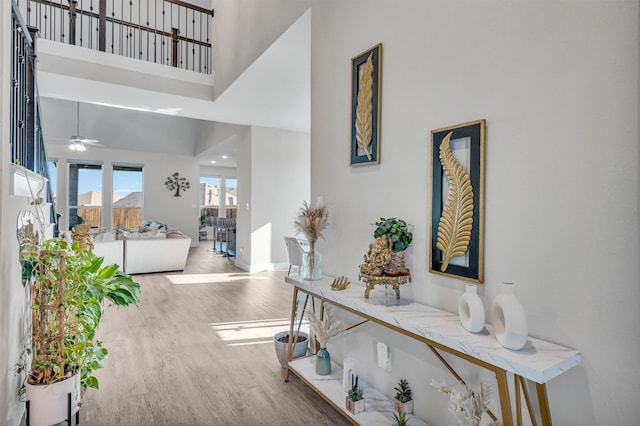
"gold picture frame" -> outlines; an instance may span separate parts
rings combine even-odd
[[[380,43],[352,58],[352,92],[351,113],[352,117],[351,124],[351,166],[373,164],[380,164],[380,117],[382,44]]]
[[[432,179],[432,204],[429,265],[430,272],[454,277],[478,283],[484,283],[484,190],[486,121],[483,119],[431,131]]]

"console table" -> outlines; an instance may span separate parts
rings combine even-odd
[[[461,384],[465,382],[441,355],[442,351],[494,372],[497,380],[502,422],[506,426],[514,424],[514,418],[511,406],[507,373],[513,373],[517,424],[521,424],[522,417],[521,392],[527,405],[532,424],[537,424],[526,384],[527,379],[535,383],[540,417],[543,425],[551,425],[551,419],[546,388],[547,382],[580,363],[581,355],[578,351],[530,337],[522,350],[514,351],[503,348],[496,340],[489,324],[482,333],[471,333],[465,330],[460,323],[458,315],[415,302],[392,298],[388,300],[384,295],[372,292],[370,298],[364,298],[365,287],[353,282],[345,290],[334,291],[329,288],[334,277],[324,276],[318,281],[304,281],[300,275],[286,276],[285,281],[293,285],[293,298],[291,314],[290,335],[294,334],[296,303],[299,291],[306,295],[302,315],[307,307],[309,297],[323,301],[375,323],[425,343]],[[288,381],[289,371],[298,372],[287,363],[283,378]],[[287,358],[291,362],[291,343]],[[314,386],[315,390],[323,396],[321,391]],[[355,419],[348,419],[356,424]],[[488,414],[496,419],[493,413]]]

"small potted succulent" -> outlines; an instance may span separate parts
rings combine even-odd
[[[410,388],[406,379],[401,379],[398,384],[394,389],[396,393],[394,401],[394,409],[399,412],[406,413],[413,413],[413,406],[412,391]]]
[[[393,413],[394,422],[394,426],[406,426],[408,421],[408,419],[404,411],[400,410],[398,411]]]
[[[409,231],[407,223],[404,220],[395,218],[382,218],[374,224],[378,227],[374,230],[374,239],[383,236],[387,236],[391,241],[392,255],[391,262],[385,267],[385,271],[396,275],[400,274],[405,275],[409,273],[405,266],[404,257],[405,251],[409,246],[413,239],[413,234]]]
[[[355,415],[361,412],[365,411],[365,399],[363,395],[363,389],[358,386],[358,376],[354,375],[351,379],[352,384],[351,388],[348,392],[348,396],[346,398],[346,407],[349,412]]]

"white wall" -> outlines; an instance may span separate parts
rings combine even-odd
[[[89,147],[85,153],[74,154],[63,145],[52,145],[47,148],[49,157],[58,159],[58,211],[67,216],[64,206],[68,205],[67,176],[67,159],[103,160],[103,187],[111,187],[111,162],[122,162],[143,164],[144,179],[143,184],[144,199],[143,216],[144,220],[151,220],[162,223],[166,223],[169,227],[178,229],[186,235],[192,238],[192,245],[197,245],[199,221],[198,203],[199,183],[200,179],[198,159],[194,157],[171,154],[115,150],[103,148]],[[180,197],[173,197],[174,192],[167,189],[164,184],[166,178],[176,171],[192,185],[188,190],[182,192]],[[105,224],[109,229],[111,224]],[[68,223],[63,218],[64,224]]]
[[[252,222],[250,210],[246,208],[248,203],[251,208],[252,198],[252,158],[251,129],[247,127],[238,141],[237,164],[237,180],[238,205],[236,225],[236,266],[246,270],[250,269],[252,252],[251,247]]]
[[[251,127],[250,140],[239,148],[238,163],[238,210],[237,253],[236,265],[249,271],[270,270],[288,265],[283,236],[294,235],[293,222],[296,212],[301,206],[303,200],[308,200],[310,189],[310,157],[309,134],[255,126]]]
[[[283,236],[294,236],[293,222],[297,211],[302,205],[303,200],[308,200],[310,191],[310,134],[260,127],[252,127],[252,206],[251,210],[252,238],[252,265],[288,265],[286,249]]]
[[[485,247],[485,283],[479,291],[488,307],[502,281],[514,281],[527,314],[531,335],[582,351],[583,363],[548,384],[552,416],[557,424],[638,424],[640,408],[635,401],[640,389],[640,368],[636,360],[640,347],[640,311],[638,217],[638,7],[637,1],[593,2],[412,1],[363,1],[316,0],[312,2],[312,198],[320,194],[331,203],[331,222],[322,251],[324,272],[357,278],[357,268],[372,238],[373,222],[380,217],[399,216],[414,226],[414,242],[407,256],[414,283],[402,287],[402,295],[455,313],[465,282],[428,273],[427,263],[430,216],[430,130],[482,118],[487,119]],[[353,351],[369,367],[364,377],[385,388],[389,396],[392,384],[402,375],[414,377],[418,414],[433,424],[451,423],[444,397],[428,386],[431,378],[453,381],[425,347],[371,327],[344,344],[337,341],[333,350],[339,355]],[[349,168],[351,57],[379,42],[383,43],[382,68],[381,165]],[[389,340],[397,369],[390,374],[372,366],[374,340]],[[463,366],[463,376],[478,381],[477,371]]]
[[[214,63],[215,85],[214,92],[216,98],[261,54],[293,23],[309,8],[310,0],[212,0],[212,5],[215,10],[214,25]]]

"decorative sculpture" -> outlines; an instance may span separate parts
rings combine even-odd
[[[439,149],[442,166],[449,183],[449,193],[443,209],[438,228],[436,247],[443,252],[443,262],[440,268],[442,272],[446,271],[451,258],[464,255],[467,250],[471,237],[473,222],[473,190],[470,178],[461,165],[455,158],[451,152],[450,141],[453,132],[449,132],[443,140]]]
[[[178,172],[175,172],[173,175],[169,176],[165,182],[165,186],[171,191],[175,190],[175,197],[181,196],[180,191],[183,190],[183,191],[190,188],[190,183],[184,177],[180,177]]]
[[[331,285],[331,289],[336,291],[343,290],[347,287],[350,283],[346,277],[342,276],[335,279],[334,280]]]
[[[71,236],[73,242],[78,242],[81,248],[85,250],[89,250],[93,249],[93,244],[92,239],[90,233],[90,228],[88,224],[84,223],[75,226],[72,231]]]

